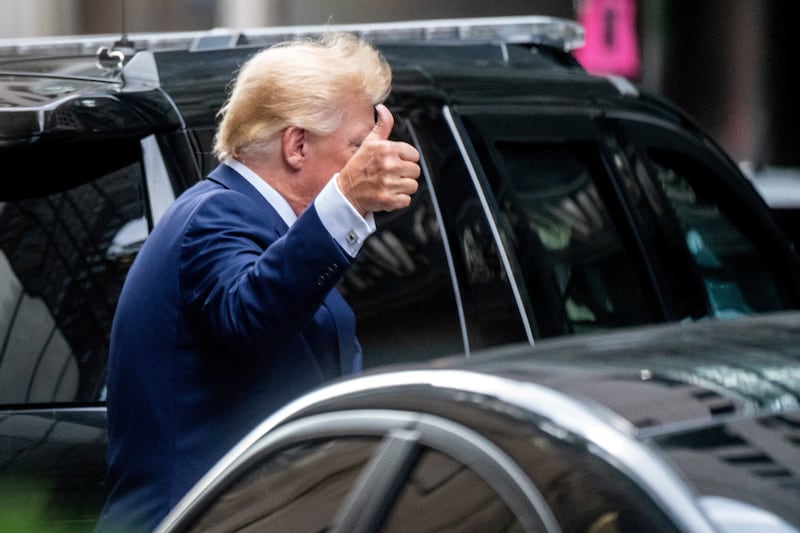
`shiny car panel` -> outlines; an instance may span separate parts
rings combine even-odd
[[[797,374],[800,314],[784,313],[722,321],[712,320],[691,324],[638,328],[615,333],[544,341],[537,345],[502,348],[464,358],[437,359],[423,365],[388,368],[331,384],[296,401],[268,419],[213,468],[162,525],[161,531],[204,531],[213,524],[222,528],[242,522],[288,526],[291,530],[395,531],[402,525],[418,530],[483,531],[487,530],[564,531],[725,531],[757,526],[759,531],[795,531],[800,523],[797,422],[800,412],[800,381]],[[297,490],[285,507],[264,496],[265,487],[284,487],[275,491]],[[481,481],[462,481],[462,474]],[[319,513],[301,512],[313,506]]]

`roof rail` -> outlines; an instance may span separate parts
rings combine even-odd
[[[574,21],[552,17],[534,16],[510,16],[500,17],[437,19],[380,23],[347,24],[343,25],[293,26],[241,30],[244,37],[253,45],[260,39],[272,41],[307,35],[317,35],[329,30],[346,31],[355,33],[368,40],[386,42],[423,41],[428,42],[440,41],[485,42],[490,41],[512,43],[529,43],[555,47],[567,51],[580,47],[584,42],[583,28]]]
[[[338,24],[231,29],[220,28],[207,31],[136,33],[124,35],[122,40],[133,43],[138,50],[190,49],[194,50],[245,45],[254,46],[265,45],[296,37],[320,35],[330,30],[351,32],[371,41],[391,42],[422,41],[497,42],[533,44],[571,51],[584,45],[584,32],[582,27],[573,20],[542,16],[507,16],[499,17],[439,19],[378,23]],[[88,35],[81,36],[47,37],[16,39],[0,39],[0,56],[72,54],[79,55],[93,54],[101,47],[112,50],[120,35]]]

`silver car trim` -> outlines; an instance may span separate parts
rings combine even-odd
[[[350,491],[341,505],[330,529],[330,533],[355,533],[375,531],[379,524],[375,523],[386,501],[390,499],[398,479],[405,479],[416,458],[414,452],[419,446],[419,433],[413,430],[394,428],[386,434],[368,463],[361,471]]]
[[[406,410],[364,409],[322,413],[292,421],[265,435],[216,476],[189,493],[157,528],[156,533],[164,533],[187,526],[185,522],[198,518],[197,511],[191,512],[192,504],[211,502],[226,486],[216,485],[221,478],[258,461],[277,446],[282,448],[317,438],[333,438],[339,435],[349,436],[357,432],[383,437],[383,441],[340,507],[346,514],[336,517],[332,531],[360,531],[364,512],[370,515],[376,511],[377,507],[370,510],[363,499],[380,498],[374,504],[378,505],[385,494],[363,493],[365,483],[372,490],[382,485],[388,490],[390,481],[370,477],[386,475],[385,467],[401,472],[410,458],[399,451],[420,445],[435,449],[466,465],[496,491],[518,519],[524,531],[539,531],[541,524],[548,533],[560,533],[561,529],[545,498],[521,467],[505,452],[481,434],[469,428],[440,416]],[[386,446],[399,445],[392,461],[383,455]],[[488,464],[499,467],[499,471],[489,469]],[[372,472],[373,467],[381,471]]]
[[[624,473],[634,480],[673,521],[682,530],[694,533],[714,533],[715,529],[699,506],[696,497],[682,478],[656,453],[636,438],[636,430],[629,422],[598,404],[586,404],[542,385],[482,374],[465,370],[409,370],[352,378],[317,389],[287,405],[266,419],[227,453],[189,492],[168,517],[178,514],[186,504],[198,496],[268,432],[302,414],[340,398],[353,397],[369,392],[418,386],[491,397],[523,409],[535,415],[539,428],[560,439],[577,438],[583,441],[585,449]]]
[[[470,358],[470,347],[461,293],[457,279],[454,261],[443,218],[424,154],[420,143],[413,126],[407,118],[404,122],[413,142],[418,149],[420,157],[420,166],[431,196],[434,212],[441,234],[447,263],[456,303],[458,317],[461,328],[462,341],[464,348],[466,358]]]
[[[142,152],[144,169],[148,192],[148,199],[152,216],[152,224],[155,225],[169,206],[175,201],[175,196],[166,166],[155,135],[151,134],[140,141]]]
[[[614,85],[614,86],[622,96],[639,97],[639,91],[634,84],[627,79],[621,76],[609,74],[604,77]]]
[[[509,257],[498,227],[493,216],[473,163],[470,158],[462,137],[456,124],[455,119],[449,106],[443,106],[443,113],[446,121],[456,142],[462,158],[466,165],[478,197],[487,219],[493,237],[498,248],[498,254],[501,260],[508,279],[529,344],[534,346],[535,342],[528,316],[519,288],[519,284],[513,271]]]

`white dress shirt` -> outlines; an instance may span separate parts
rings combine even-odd
[[[366,238],[376,230],[373,213],[369,213],[363,218],[343,195],[339,189],[334,175],[313,201],[322,224],[334,239],[350,257],[354,257],[358,254]],[[291,227],[297,217],[285,198],[254,172],[239,161],[232,159],[227,159],[224,163],[234,170],[255,187],[266,200],[278,213],[287,225]]]

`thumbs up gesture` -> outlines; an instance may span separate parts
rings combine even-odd
[[[394,124],[394,118],[386,106],[381,104],[376,107],[378,117],[375,126],[363,141],[358,149],[337,175],[337,184],[344,197],[364,216],[367,212],[390,211],[409,206],[412,195],[417,191],[420,172],[419,155],[416,149],[407,143],[387,140]]]

